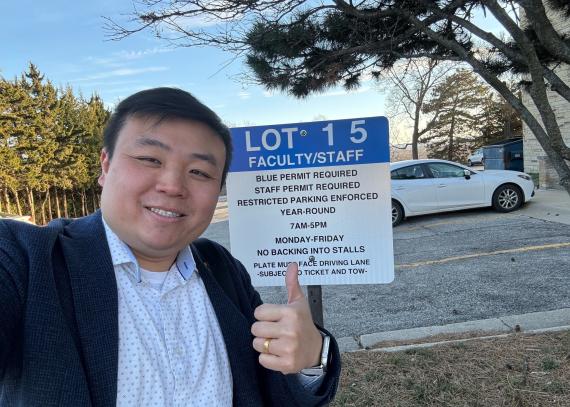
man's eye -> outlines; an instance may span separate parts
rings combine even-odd
[[[206,178],[210,178],[212,177],[208,174],[202,171],[197,169],[190,170],[190,173],[202,177]]]
[[[149,163],[159,165],[162,163],[159,160],[152,157],[136,157],[137,160],[145,163]]]

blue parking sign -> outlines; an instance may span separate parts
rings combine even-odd
[[[231,132],[234,145],[234,157],[229,171],[233,172],[289,169],[389,162],[388,121],[384,116],[364,118],[263,126],[232,128]]]
[[[394,277],[391,216],[388,122],[384,116],[352,119],[233,128],[231,132],[234,146],[234,154],[227,180],[227,195],[231,252],[244,264],[256,286],[283,285],[287,264],[294,261],[299,264],[299,279],[302,284],[313,285],[390,283]]]

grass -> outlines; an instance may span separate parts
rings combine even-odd
[[[438,407],[453,406],[488,407],[498,406],[527,407],[570,407],[570,330],[556,333],[530,334],[518,333],[501,338],[474,340],[425,348],[389,353],[370,350],[343,354],[343,371],[336,399],[332,406],[372,406],[395,407],[421,406]]]

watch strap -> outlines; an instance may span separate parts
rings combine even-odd
[[[319,365],[308,368],[302,369],[300,373],[309,376],[318,376],[322,375],[326,373],[329,360],[330,342],[330,336],[320,332],[322,336],[322,345],[320,361]]]

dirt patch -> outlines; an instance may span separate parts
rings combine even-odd
[[[505,406],[522,407],[531,406],[570,407],[570,331],[553,333],[533,334],[515,333],[502,338],[478,340],[393,353],[366,351],[343,354],[343,370],[339,390],[333,406],[428,406],[432,407],[455,406]]]

